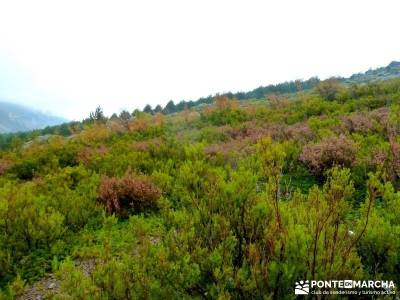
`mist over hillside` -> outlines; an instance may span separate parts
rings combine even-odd
[[[22,105],[0,100],[0,134],[5,133],[25,132],[37,129],[42,129],[48,126],[56,126],[67,122],[69,120],[59,117],[50,115]],[[291,94],[296,93],[299,89],[304,91],[313,89],[319,81],[318,77],[314,77],[307,80],[300,80],[283,82],[275,85],[260,86],[250,91],[244,91],[233,93],[232,92],[221,94],[230,98],[235,98],[239,100],[244,100],[259,99],[271,94]],[[337,78],[338,80],[347,85],[363,83],[376,82],[389,79],[400,78],[400,62],[393,61],[386,66],[354,74],[347,78]],[[157,113],[170,114],[182,111],[186,108],[192,108],[213,103],[215,94],[195,100],[188,100],[175,103],[171,100],[163,107],[159,105],[153,109],[149,104],[142,111],[149,113]]]
[[[0,150],[9,147],[14,136],[26,142],[39,135],[49,135],[58,134],[64,136],[69,136],[76,130],[80,131],[84,125],[91,122],[91,117],[78,121],[69,122],[66,120],[52,116],[18,105],[0,101]],[[305,93],[313,93],[316,87],[321,85],[322,81],[316,77],[305,80],[288,81],[272,85],[261,86],[250,91],[243,91],[234,93],[230,92],[221,94],[212,95],[195,100],[188,100],[177,103],[171,100],[163,108],[160,104],[153,108],[148,104],[141,111],[152,115],[160,113],[164,115],[171,115],[189,109],[200,110],[205,106],[209,106],[213,104],[216,96],[224,96],[230,99],[236,99],[243,104],[257,100],[268,98],[271,96],[284,96],[290,99],[295,98],[298,92]],[[354,74],[349,77],[334,77],[334,81],[345,87],[370,85],[371,87],[384,81],[400,78],[400,61],[393,61],[386,66]],[[140,111],[137,110],[133,111],[122,111],[119,116],[115,112],[110,118],[111,120],[120,118],[125,119],[134,118]],[[103,113],[101,109],[101,118],[108,118]]]
[[[57,125],[63,123],[67,121],[66,119],[50,115],[30,108],[25,106],[4,101],[0,101],[0,133],[7,133],[14,132],[25,131],[44,128],[44,127]]]
[[[220,94],[230,98],[234,98],[241,100],[259,99],[272,94],[292,94],[301,91],[312,90],[321,80],[317,77],[313,77],[306,80],[300,80],[282,82],[277,84],[272,84],[258,87],[250,91],[241,91],[233,93],[231,92]],[[400,62],[396,61],[393,61],[386,66],[354,74],[349,77],[334,77],[339,81],[346,85],[359,84],[364,84],[382,81],[391,79],[400,78]],[[186,108],[190,108],[198,106],[207,105],[212,103],[216,95],[208,95],[210,96],[200,98],[196,100],[183,100],[176,105],[171,99],[162,109],[161,105],[157,105],[154,109],[148,104],[144,107],[143,111],[149,113],[156,113],[160,112],[167,114],[183,111]]]

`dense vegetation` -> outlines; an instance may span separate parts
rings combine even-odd
[[[98,109],[86,123],[77,125],[72,136],[52,135],[45,140],[38,138],[29,144],[17,143],[0,153],[0,272],[1,298],[7,299],[23,293],[23,289],[52,271],[62,284],[53,299],[293,299],[294,281],[306,279],[382,279],[400,282],[400,80],[379,83],[343,86],[335,80],[322,81],[313,91],[299,92],[293,100],[277,95],[244,103],[222,96],[215,99],[212,105],[196,110],[186,109],[172,116],[137,113],[132,117],[127,113],[107,120]],[[81,268],[90,261],[90,269]]]
[[[333,84],[329,84],[324,86],[317,77],[313,77],[307,80],[298,80],[258,87],[248,92],[231,92],[203,97],[196,100],[183,100],[176,104],[171,99],[163,108],[160,104],[153,108],[149,104],[144,107],[143,112],[150,114],[154,114],[161,113],[165,115],[181,112],[187,109],[201,109],[205,106],[213,104],[215,97],[222,96],[231,99],[236,99],[240,101],[250,101],[263,98],[267,96],[271,98],[277,95],[291,97],[299,92],[309,91],[315,88],[325,89]],[[6,133],[0,134],[0,149],[2,150],[10,148],[43,135],[42,139],[54,134],[64,136],[70,136],[82,130],[84,126],[91,122],[100,116],[101,120],[105,118],[100,110],[90,115],[90,117],[80,122],[73,121],[30,131],[25,131],[14,133]],[[347,86],[354,86],[361,83],[374,83],[385,80],[400,78],[400,62],[392,61],[388,66],[370,70],[364,73],[354,74],[347,78],[337,77],[324,81],[328,83],[344,84]],[[119,115],[114,113],[111,117],[112,120],[120,119],[127,120],[141,112],[137,109],[131,113],[125,110],[121,111]],[[326,100],[330,97],[324,97]]]

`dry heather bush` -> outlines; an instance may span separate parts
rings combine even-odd
[[[400,144],[395,142],[392,142],[391,145],[391,149],[393,157],[393,168],[399,179],[400,177]]]
[[[129,131],[143,131],[147,130],[150,126],[150,118],[146,117],[138,117],[140,118],[136,118],[129,122],[127,126],[128,126]]]
[[[109,128],[107,128],[107,125],[99,123],[94,123],[91,127],[87,128],[80,133],[78,138],[81,142],[85,144],[89,144],[89,145],[99,141],[103,141],[107,139],[111,134],[111,132]]]
[[[157,127],[159,126],[163,126],[165,123],[166,119],[165,115],[164,115],[161,113],[156,113],[152,118],[152,125]]]
[[[205,154],[210,157],[211,156],[221,155],[226,159],[228,159],[231,154],[234,153],[243,153],[248,154],[251,148],[251,147],[247,140],[244,140],[238,139],[236,140],[232,140],[227,142],[208,145],[204,150]]]
[[[285,126],[281,124],[273,123],[274,124],[270,124],[265,127],[258,127],[250,128],[250,133],[249,138],[253,141],[255,142],[264,137],[270,137],[274,140],[283,140],[285,136],[285,132],[286,128]]]
[[[212,106],[212,105],[208,105],[201,108],[201,115],[209,116],[210,115],[216,110],[215,107]]]
[[[314,133],[306,122],[300,122],[302,123],[297,123],[293,125],[288,127],[285,131],[285,138],[293,140],[302,143],[306,143],[311,141],[315,138],[315,134]]]
[[[157,149],[161,147],[163,144],[163,143],[162,139],[157,137],[158,138],[155,138],[143,141],[136,141],[132,144],[132,148],[136,151],[144,152],[149,151],[153,149]]]
[[[365,134],[370,132],[374,130],[374,126],[372,122],[370,117],[367,114],[363,113],[355,113],[342,119],[344,125],[349,132],[360,132]]]
[[[387,180],[390,180],[394,185],[399,184],[398,180],[400,177],[400,145],[397,143],[394,144],[392,143],[387,151],[379,148],[373,150],[368,158],[366,158],[367,167],[373,170],[383,170]]]
[[[343,135],[336,137],[332,137],[326,138],[317,144],[305,146],[300,156],[300,160],[306,165],[311,172],[317,175],[323,175],[325,171],[335,165],[339,165],[347,167],[352,166],[356,158],[356,148],[353,142]]]
[[[245,111],[248,116],[250,116],[250,119],[255,118],[258,114],[260,110],[259,109],[259,108],[253,105],[249,105],[249,104],[244,103],[242,104],[241,105],[242,109]]]
[[[270,124],[266,127],[259,127],[254,123],[246,123],[246,126],[239,128],[233,128],[229,126],[224,127],[223,132],[228,135],[231,139],[226,142],[212,144],[207,146],[205,149],[205,153],[208,158],[220,156],[224,158],[225,160],[230,162],[234,160],[238,157],[249,155],[254,152],[254,145],[261,139],[267,137],[271,138],[274,140],[280,140],[284,139],[285,129],[282,125],[276,124]]]
[[[177,117],[171,120],[172,122],[176,122],[178,123],[180,122],[191,123],[196,120],[199,119],[200,115],[199,112],[195,111],[191,111],[188,109],[183,110],[185,111],[179,112],[178,111]]]
[[[8,169],[9,170],[13,165],[14,164],[10,161],[6,159],[1,159],[0,162],[0,176],[6,173]]]
[[[248,142],[246,139],[241,140],[240,138],[236,140],[232,140],[224,143],[212,144],[206,147],[204,150],[206,156],[210,161],[215,163],[218,162],[231,165],[233,168],[237,168],[237,163],[239,159],[250,155],[254,151],[252,146]]]
[[[239,128],[235,128],[230,126],[226,126],[222,128],[223,133],[227,134],[230,138],[235,139],[246,139],[251,142],[255,142],[261,138],[269,136],[275,140],[279,140],[284,138],[285,129],[283,125],[279,124],[269,124],[265,126],[261,127],[254,122],[246,122]]]
[[[158,205],[158,200],[162,194],[159,188],[158,188],[146,178],[133,175],[127,175],[122,178],[109,177],[105,176],[102,179],[99,188],[99,194],[98,199],[101,204],[103,204],[109,213],[114,213],[122,217],[128,216],[129,212],[141,212],[147,210],[156,209]]]
[[[225,125],[217,128],[217,130],[221,132],[227,136],[232,139],[242,139],[250,136],[252,130],[256,130],[260,131],[263,129],[259,127],[253,122],[245,122],[243,125],[242,123],[240,127],[233,127],[230,125]]]
[[[387,107],[383,107],[378,109],[377,109],[370,112],[369,115],[369,116],[375,120],[380,124],[385,127],[388,121],[390,112],[388,108]]]
[[[238,101],[235,99],[229,99],[228,97],[224,96],[219,96],[215,97],[215,105],[217,109],[222,110],[233,110],[238,108]]]
[[[374,149],[371,153],[370,157],[368,157],[367,162],[368,166],[373,169],[379,169],[386,168],[388,163],[388,158],[389,156],[387,152],[382,149]]]
[[[270,107],[274,109],[280,109],[288,107],[290,103],[287,97],[280,95],[274,94],[270,94],[272,95],[266,96],[267,103],[268,102]]]
[[[388,126],[387,132],[388,131],[390,147],[392,159],[392,165],[394,172],[397,176],[397,178],[400,178],[400,145],[397,140],[398,135],[394,126]]]
[[[134,131],[143,132],[150,128],[155,127],[160,127],[164,125],[166,121],[166,117],[162,114],[158,113],[153,116],[142,116],[135,118],[132,120],[127,122],[126,127],[127,127],[129,131]]]
[[[98,148],[86,147],[84,148],[78,153],[77,158],[78,162],[84,164],[84,165],[88,165],[91,161],[94,158],[98,156],[104,156],[108,154],[109,152],[109,148],[103,145],[102,145]]]
[[[239,106],[239,102],[235,99],[231,99],[226,96],[215,96],[213,105],[208,105],[202,108],[202,110],[201,114],[205,116],[209,116],[216,112],[220,111],[233,111],[237,110]]]
[[[122,120],[116,119],[118,120],[114,120],[108,121],[107,126],[111,131],[112,132],[118,134],[122,134],[126,132],[128,128],[129,120]]]

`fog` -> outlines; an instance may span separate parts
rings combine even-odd
[[[177,102],[226,91],[246,91],[262,85],[297,79],[306,79],[312,76],[323,78],[334,75],[347,76],[354,73],[386,65],[393,60],[399,59],[398,16],[400,5],[397,1],[224,1],[151,1],[3,1],[0,5],[0,99],[21,103],[71,119],[83,119],[99,104],[107,115],[125,109],[143,108],[147,103],[164,105],[171,99]]]

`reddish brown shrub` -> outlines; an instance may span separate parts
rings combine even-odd
[[[222,110],[232,110],[237,109],[238,105],[238,101],[234,99],[229,99],[228,97],[224,96],[216,96],[215,99],[215,105],[217,109]]]
[[[400,178],[400,145],[397,143],[391,145],[393,157],[393,168],[396,174],[397,174],[397,178]]]
[[[394,128],[389,128],[388,127],[390,148],[392,156],[392,165],[394,173],[397,175],[397,178],[400,178],[400,145],[397,141],[397,134]]]
[[[115,213],[125,218],[130,212],[141,212],[143,211],[157,208],[159,199],[161,195],[161,191],[152,183],[147,178],[131,175],[127,175],[122,178],[108,177],[106,176],[102,178],[99,188],[99,194],[98,199],[106,208],[109,213]]]
[[[400,183],[398,179],[400,178],[400,145],[397,143],[391,143],[390,148],[386,150],[378,148],[372,150],[370,156],[366,158],[366,162],[369,169],[375,170],[380,170],[384,171],[385,180],[390,180],[395,187],[399,185]]]
[[[297,123],[293,125],[288,127],[285,131],[285,136],[287,139],[291,139],[302,143],[306,143],[312,141],[315,137],[315,135],[307,123],[303,122],[304,123]]]
[[[352,166],[355,160],[356,152],[356,148],[352,141],[342,134],[341,136],[327,138],[317,144],[305,146],[300,156],[300,160],[308,167],[310,171],[317,175],[321,175],[328,169],[335,165],[339,165],[348,167]]]
[[[255,122],[250,121],[243,123],[242,127],[236,128],[229,126],[220,127],[223,133],[227,134],[230,138],[235,139],[247,139],[252,142],[256,142],[258,140],[263,137],[270,136],[275,140],[279,140],[284,138],[285,129],[282,124],[277,124],[273,123],[264,125],[261,128],[260,125]]]
[[[110,137],[111,133],[111,131],[107,126],[106,124],[96,123],[94,123],[94,124],[80,132],[77,138],[80,141],[84,144],[88,145],[92,145],[94,143],[101,141],[103,141]]]
[[[160,113],[157,113],[153,116],[152,121],[152,125],[155,126],[162,126],[164,125],[166,120],[165,115],[164,115]]]
[[[151,125],[151,121],[149,117],[138,117],[140,118],[136,118],[129,122],[127,125],[129,131],[137,131],[142,132],[147,130]]]
[[[386,126],[387,122],[388,122],[389,114],[390,113],[388,108],[387,107],[384,107],[377,109],[370,112],[369,115],[374,119],[381,124],[381,125]]]
[[[380,149],[378,148],[371,151],[371,156],[367,159],[367,163],[369,167],[374,169],[385,168],[387,167],[388,159],[389,156],[387,152],[382,149]]]
[[[342,119],[345,126],[348,131],[353,132],[358,132],[365,133],[371,132],[374,128],[373,124],[370,117],[366,114],[364,113],[358,113],[345,117]]]
[[[98,201],[104,205],[109,213],[113,213],[114,212],[119,213],[121,210],[121,202],[119,198],[120,194],[121,194],[120,189],[120,180],[116,178],[111,178],[106,176],[102,178],[99,188],[99,194]]]
[[[112,132],[118,134],[122,134],[126,132],[128,128],[129,120],[122,120],[118,119],[116,120],[111,120],[107,122],[107,127]]]
[[[275,123],[272,123],[262,129],[260,133],[255,127],[255,131],[252,131],[252,134],[249,136],[251,137],[253,141],[258,141],[260,138],[265,137],[270,137],[274,140],[283,140],[285,137],[285,129],[286,129],[284,125]]]
[[[142,152],[150,151],[153,149],[158,149],[162,146],[163,142],[160,138],[155,138],[151,139],[143,141],[138,141],[134,142],[132,146],[134,150]]]
[[[231,140],[227,142],[214,144],[209,145],[204,149],[206,157],[212,161],[216,162],[219,161],[224,164],[227,163],[234,167],[237,166],[237,161],[242,157],[250,155],[253,151],[253,146],[249,139],[245,138],[246,139],[239,139]]]
[[[269,104],[270,107],[274,109],[280,109],[288,107],[290,103],[287,97],[285,96],[280,95],[276,94],[272,94],[267,96],[266,95],[266,99]]]
[[[77,158],[78,162],[88,165],[91,161],[91,160],[97,156],[104,156],[109,153],[109,149],[106,146],[102,145],[98,148],[86,147],[81,150],[78,154]]]
[[[12,162],[6,159],[1,159],[0,162],[0,176],[6,173],[6,171],[10,169],[12,166],[13,165]]]

